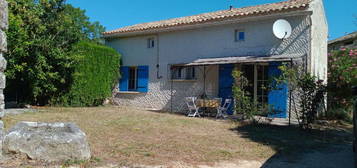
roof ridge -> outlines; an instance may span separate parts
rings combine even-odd
[[[119,33],[136,32],[145,31],[145,30],[162,28],[173,27],[181,25],[193,24],[204,23],[209,21],[213,21],[221,19],[230,19],[228,18],[243,16],[241,17],[257,14],[255,15],[261,14],[277,12],[281,12],[291,10],[297,10],[301,8],[306,8],[312,0],[286,0],[278,2],[262,4],[253,6],[249,6],[238,8],[227,9],[209,12],[194,15],[165,19],[157,21],[136,24],[109,31],[103,33],[103,35],[117,34]]]

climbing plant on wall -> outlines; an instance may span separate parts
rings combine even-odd
[[[267,114],[267,111],[263,108],[258,106],[258,103],[254,100],[252,99],[250,93],[246,89],[249,83],[247,78],[242,74],[244,73],[238,70],[239,69],[234,69],[232,73],[232,75],[234,79],[233,87],[232,88],[233,96],[235,100],[235,111],[238,113],[243,114],[244,118],[247,119],[251,120],[256,123],[255,116],[259,116]]]

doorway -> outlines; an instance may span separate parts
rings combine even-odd
[[[243,64],[241,67],[241,72],[242,70],[244,76],[248,81],[248,86],[244,90],[248,91],[250,96],[252,100],[256,101],[260,107],[267,105],[268,101],[268,89],[269,85],[268,80],[268,69],[269,65],[267,64]]]
[[[276,118],[287,118],[288,84],[279,84],[276,89],[272,90],[269,89],[273,81],[272,79],[278,76],[282,73],[278,67],[282,64],[279,62],[271,62],[269,63],[262,63],[240,64],[228,64],[219,66],[219,97],[224,99],[229,98],[233,98],[232,89],[234,78],[233,80],[232,73],[233,69],[237,68],[241,70],[248,81],[248,85],[245,89],[250,93],[249,95],[252,101],[256,101],[261,109],[269,111],[269,117]],[[232,104],[228,111],[229,114],[233,114],[234,109]]]

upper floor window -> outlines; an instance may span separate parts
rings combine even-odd
[[[155,46],[155,42],[154,38],[148,38],[147,41],[147,48],[154,48]]]
[[[176,66],[172,68],[171,73],[171,79],[176,80],[192,80],[196,79],[196,76],[195,67],[188,67]]]
[[[236,30],[235,33],[235,41],[244,41],[245,39],[245,32],[242,30]]]

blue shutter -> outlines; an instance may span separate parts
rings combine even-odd
[[[268,100],[269,110],[270,112],[269,117],[276,118],[286,118],[287,116],[287,107],[288,89],[288,85],[284,83],[285,84],[280,84],[276,86],[276,82],[272,80],[272,81],[271,85],[276,87],[275,89],[270,91],[268,94]],[[279,62],[271,62],[269,65],[268,73],[269,79],[272,79],[281,75],[282,73],[280,69],[278,67],[282,64]]]
[[[233,99],[232,87],[233,85],[234,79],[232,75],[232,72],[234,68],[234,65],[232,64],[222,64],[224,65],[219,65],[219,97],[222,98],[222,103],[224,103],[225,99]],[[233,114],[234,106],[232,102],[229,108],[228,107],[227,113],[231,115]]]
[[[239,40],[245,40],[245,32],[239,32]]]
[[[121,78],[119,84],[119,91],[128,91],[128,87],[129,71],[129,67],[126,67],[124,66],[120,68],[121,76]]]
[[[149,66],[139,66],[137,70],[138,77],[137,82],[137,91],[140,92],[148,92],[148,88],[149,74]]]

